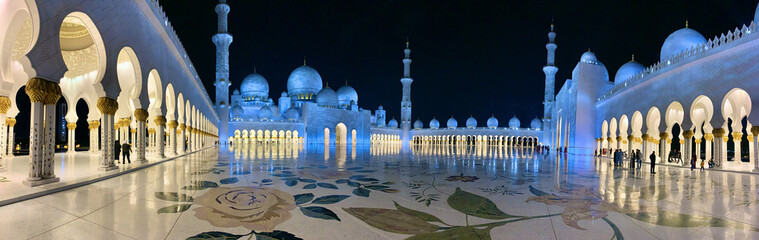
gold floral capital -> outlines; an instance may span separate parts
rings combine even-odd
[[[156,116],[154,119],[155,124],[160,126],[164,126],[166,123],[166,118],[163,116]]]
[[[0,96],[0,113],[3,114],[7,113],[8,109],[10,109],[11,105],[11,101],[9,97],[5,96]]]
[[[6,118],[6,123],[9,127],[13,127],[16,123],[16,119],[14,118]]]
[[[67,129],[71,130],[76,129],[76,123],[67,123]]]
[[[725,134],[725,130],[722,128],[717,128],[713,130],[712,133],[715,137],[723,137]]]
[[[38,102],[47,105],[55,104],[61,96],[61,90],[59,84],[54,82],[43,79],[42,78],[34,77],[29,80],[26,84],[25,91],[29,97],[31,102]]]
[[[114,99],[109,98],[105,97],[100,97],[102,98],[99,98],[96,105],[98,109],[102,114],[113,115],[114,115],[118,108],[118,102]]]
[[[732,135],[734,140],[740,141],[742,138],[743,134],[740,132],[733,132]]]
[[[712,134],[707,133],[707,134],[704,135],[705,140],[710,141],[712,141],[714,139],[714,135]]]
[[[186,125],[184,124],[179,124],[179,125],[178,129],[181,130],[185,130],[186,129]]]
[[[143,109],[137,109],[134,111],[134,115],[137,121],[144,122],[146,121],[149,116],[149,114],[147,110]]]
[[[750,130],[752,134],[752,135],[757,136],[759,136],[759,126],[752,126],[751,130]]]
[[[177,127],[178,126],[178,122],[174,120],[168,121],[168,124],[167,124],[170,129],[173,129]]]
[[[694,139],[694,142],[697,144],[699,144],[703,141],[700,139]]]
[[[134,134],[135,132],[136,134],[136,129],[131,129],[130,132]]]
[[[692,138],[694,134],[695,133],[691,130],[688,130],[683,132],[683,136],[686,138]]]

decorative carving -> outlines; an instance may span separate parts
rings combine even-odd
[[[714,130],[713,128],[712,134],[716,137],[723,137],[725,133],[725,130],[722,128],[715,128]]]
[[[688,131],[684,131],[683,134],[684,137],[689,139],[693,137],[694,133],[692,130],[686,130]]]
[[[148,111],[144,109],[137,109],[134,111],[134,115],[137,121],[144,122],[146,121],[149,115]]]
[[[76,125],[77,127],[76,123],[67,123],[66,127],[68,128],[66,129],[72,130],[76,129]]]
[[[751,130],[749,131],[751,132],[753,136],[759,136],[759,126],[752,126]]]
[[[186,129],[186,125],[184,124],[179,124],[178,130],[182,130]]]
[[[29,97],[31,102],[38,102],[42,103],[46,105],[55,104],[61,95],[61,91],[60,87],[57,83],[50,81],[45,80],[41,78],[35,77],[29,80],[26,85],[25,91]]]

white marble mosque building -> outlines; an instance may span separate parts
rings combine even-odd
[[[698,26],[690,26],[685,22],[684,27],[671,33],[665,40],[660,50],[660,60],[646,67],[634,59],[618,68],[612,80],[609,76],[609,72],[598,56],[589,51],[583,54],[572,72],[572,78],[566,81],[558,93],[548,119],[552,121],[545,130],[549,137],[544,143],[559,147],[568,147],[571,152],[590,153],[599,149],[641,150],[646,157],[655,152],[661,162],[665,164],[673,147],[680,147],[686,165],[692,157],[708,161],[713,160],[718,168],[741,171],[759,171],[759,126],[752,125],[759,123],[759,115],[751,112],[753,103],[759,101],[755,94],[759,94],[759,33],[759,7],[753,20],[708,39],[697,31]]]

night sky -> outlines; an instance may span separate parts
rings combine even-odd
[[[358,91],[360,107],[373,110],[383,104],[389,118],[400,118],[402,64],[404,41],[409,37],[412,51],[412,84],[413,120],[421,118],[426,127],[433,115],[443,122],[451,115],[456,116],[461,125],[470,114],[476,117],[481,127],[492,113],[499,118],[502,127],[513,114],[520,118],[524,128],[533,117],[542,117],[544,82],[542,67],[546,62],[547,35],[552,16],[555,20],[558,47],[556,63],[559,69],[556,86],[557,92],[579,60],[581,54],[590,48],[607,67],[612,81],[617,68],[629,60],[632,53],[646,67],[658,61],[660,48],[667,35],[683,27],[688,19],[690,27],[710,38],[751,22],[757,5],[756,1],[500,1],[347,1],[227,0],[230,6],[229,31],[235,39],[230,48],[231,93],[254,68],[269,80],[270,96],[276,100],[286,88],[286,81],[291,71],[302,64],[304,56],[334,90],[346,82]],[[211,96],[215,96],[214,78],[215,50],[211,38],[216,31],[215,0],[196,1],[163,0],[161,4],[167,13]]]

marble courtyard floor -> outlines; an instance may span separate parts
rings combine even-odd
[[[595,159],[589,156],[539,154],[529,149],[511,149],[500,147],[413,146],[408,150],[394,144],[377,144],[370,147],[324,147],[287,144],[242,144],[232,147],[212,148],[99,182],[17,203],[0,207],[0,239],[368,239],[727,239],[759,239],[759,184],[755,175],[712,171],[692,171],[677,167],[659,167],[655,176],[648,173],[647,165],[640,171],[612,167],[607,159]]]

